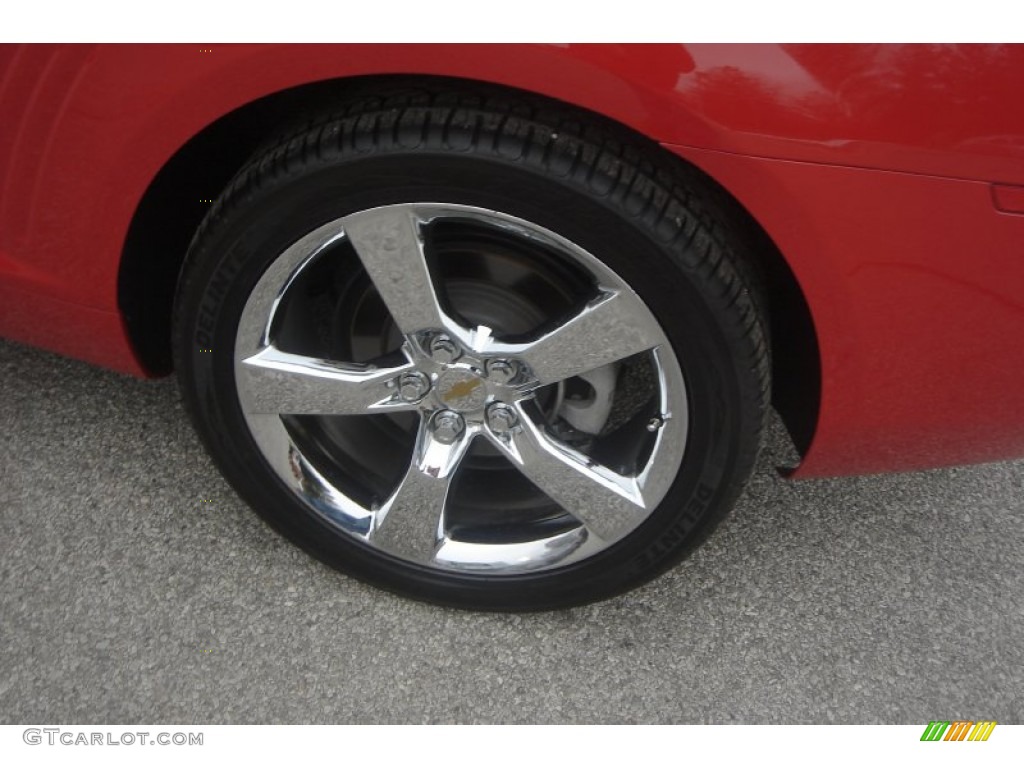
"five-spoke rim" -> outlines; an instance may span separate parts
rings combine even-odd
[[[257,447],[280,480],[311,510],[339,530],[395,557],[442,570],[513,574],[563,566],[594,555],[635,531],[662,501],[681,467],[687,435],[687,396],[681,368],[658,321],[629,285],[589,252],[543,227],[499,212],[454,204],[419,203],[391,205],[358,212],[324,224],[293,244],[271,263],[250,294],[237,329],[234,373],[239,402]],[[507,338],[485,325],[471,325],[448,309],[432,263],[427,228],[438,221],[466,221],[546,248],[589,276],[592,289],[567,316],[557,317],[531,338]],[[305,269],[330,255],[339,242],[350,244],[402,337],[399,354],[369,364],[323,358],[288,350],[276,335],[278,311]],[[655,395],[632,464],[627,471],[559,437],[538,407],[539,393],[640,355],[649,361]],[[378,416],[407,413],[418,419],[407,471],[387,497],[369,503],[345,491],[290,432],[285,421],[291,416]],[[484,441],[575,521],[558,531],[515,531],[486,541],[461,539],[446,525],[455,476],[475,441]]]

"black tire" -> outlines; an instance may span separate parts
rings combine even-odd
[[[212,208],[193,241],[179,282],[174,319],[174,358],[186,406],[210,454],[238,493],[275,529],[330,566],[386,589],[436,603],[486,610],[528,610],[558,608],[605,598],[643,583],[673,565],[702,540],[734,503],[755,462],[769,396],[766,326],[732,232],[708,203],[717,194],[706,181],[621,127],[546,101],[491,92],[430,86],[362,97],[270,144],[247,164]],[[507,215],[552,232],[594,255],[635,291],[660,326],[683,373],[688,414],[684,455],[660,503],[629,534],[589,556],[564,566],[521,572],[451,571],[400,558],[338,528],[283,481],[253,437],[237,388],[235,352],[240,320],[254,288],[271,265],[294,243],[328,222],[376,207],[424,201],[470,206]],[[351,287],[332,287],[323,300],[312,282],[307,295],[329,303],[331,322],[304,317],[294,323],[328,323],[309,338],[356,326]],[[328,428],[294,417],[287,429],[300,432],[311,456]],[[322,341],[323,345],[356,344],[354,330],[340,341]],[[575,277],[551,276],[552,292]],[[328,446],[317,456],[340,456],[343,451]],[[324,472],[355,472],[347,466],[325,468]]]

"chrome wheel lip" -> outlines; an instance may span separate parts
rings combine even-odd
[[[543,227],[499,211],[445,203],[416,203],[382,206],[335,219],[300,238],[269,265],[250,293],[237,328],[234,359],[235,386],[246,423],[264,460],[293,495],[330,526],[383,553],[440,571],[510,575],[542,571],[577,563],[618,542],[641,526],[663,499],[682,466],[688,434],[688,400],[682,369],[658,321],[626,282],[588,251]],[[426,265],[409,280],[381,252],[415,264],[408,252],[428,223],[445,218],[477,222],[556,250],[590,273],[599,294],[576,319],[524,347],[548,346],[527,364],[518,358],[525,345],[497,341],[486,328],[465,328],[444,313]],[[607,355],[599,348],[587,350],[588,310],[599,316],[612,303],[612,321],[625,317],[642,327],[633,334],[648,346],[657,376],[660,422],[646,465],[635,476],[621,476],[544,434],[526,410],[536,386],[560,380],[567,369],[558,351],[572,348],[572,365],[599,367]],[[275,314],[298,277],[326,251],[349,238],[382,295],[404,335],[403,363],[386,371],[367,366],[290,356],[275,347],[270,336]],[[281,416],[295,411],[268,409],[265,399],[280,405],[283,391],[285,406],[295,402],[315,413],[381,413],[407,410],[420,414],[420,427],[409,473],[392,499],[368,509],[332,485],[304,455],[287,430]],[[515,466],[547,493],[544,482],[559,486],[558,501],[581,522],[572,530],[528,541],[481,543],[450,539],[442,521],[448,485],[471,441],[487,439]],[[456,408],[438,392],[438,382],[455,371],[474,373],[486,391],[484,400]],[[446,479],[445,489],[421,490],[424,500],[440,498],[441,512],[427,521],[416,516],[417,499],[402,499],[401,488],[423,483],[420,476]],[[463,421],[461,434],[451,442],[439,441],[429,428],[434,415],[450,407]],[[413,401],[401,397],[393,381],[404,374],[425,375],[433,386]],[[409,547],[387,518],[404,521],[433,543]],[[587,488],[565,488],[566,467],[587,471]],[[440,361],[430,340],[441,333],[458,347],[454,360],[446,343]],[[487,411],[497,403],[506,410],[499,424],[514,421],[512,429],[496,428]],[[302,378],[292,379],[283,390],[265,382],[302,368]],[[507,362],[529,374],[512,382],[502,380]],[[615,327],[613,348],[630,344],[620,338],[634,331]],[[322,382],[357,382],[357,394],[346,385],[335,392]],[[594,500],[606,514],[600,519],[581,507]],[[502,374],[489,379],[487,371],[502,368]],[[614,326],[598,321],[594,327],[608,330]],[[362,249],[377,254],[367,260]]]

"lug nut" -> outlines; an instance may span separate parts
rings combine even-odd
[[[443,444],[450,444],[456,441],[463,432],[465,427],[465,423],[463,417],[455,411],[442,410],[437,412],[432,419],[431,425],[434,439]]]
[[[487,376],[498,383],[503,384],[507,384],[514,380],[519,372],[519,366],[515,361],[506,359],[495,359],[487,362],[486,368]]]
[[[447,364],[454,363],[461,355],[461,351],[458,345],[449,337],[445,335],[438,335],[433,338],[430,343],[430,354],[433,360],[440,364]]]
[[[431,386],[429,378],[423,373],[419,371],[412,371],[406,373],[399,377],[398,384],[398,390],[400,398],[407,402],[415,402],[423,398],[429,391]]]
[[[518,424],[518,417],[514,409],[507,404],[498,402],[491,405],[486,412],[486,418],[488,426],[496,435],[504,435],[510,432]]]

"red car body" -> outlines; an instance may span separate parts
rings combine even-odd
[[[1024,46],[839,45],[28,45],[0,46],[0,335],[136,375],[167,372],[144,348],[167,346],[160,335],[179,260],[207,201],[217,196],[235,166],[233,131],[243,124],[252,135],[299,103],[323,97],[351,77],[437,76],[490,82],[552,97],[621,122],[708,173],[741,204],[775,245],[808,312],[813,335],[784,352],[803,357],[812,384],[776,379],[775,388],[793,390],[807,425],[798,476],[888,471],[1014,457],[1024,450]]]

